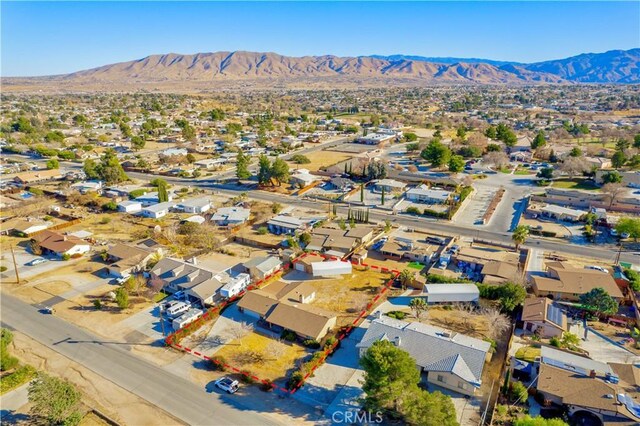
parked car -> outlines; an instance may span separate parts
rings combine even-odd
[[[587,265],[583,268],[590,270],[594,270],[609,274],[608,273],[610,272],[607,269],[596,265]]]
[[[173,294],[173,295],[176,300],[183,300],[185,298],[185,294],[184,291],[179,291]]]
[[[48,260],[44,258],[36,258],[26,264],[29,266],[35,266],[41,264],[46,263]]]
[[[53,315],[55,311],[53,307],[49,306],[46,306],[41,309],[41,312],[46,314]]]
[[[239,388],[239,383],[237,380],[233,380],[225,376],[215,381],[214,385],[220,389],[227,392],[227,393],[232,394],[236,392]]]

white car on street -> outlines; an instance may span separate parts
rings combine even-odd
[[[235,393],[239,388],[239,383],[237,380],[233,380],[227,377],[222,377],[214,382],[214,385],[220,389],[230,394]]]

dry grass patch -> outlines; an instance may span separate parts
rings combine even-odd
[[[215,356],[223,357],[227,362],[237,368],[249,371],[261,379],[266,379],[274,381],[286,377],[289,370],[295,367],[296,361],[304,356],[306,353],[305,349],[295,344],[289,345],[269,337],[264,336],[255,332],[254,331],[242,338],[231,341],[215,353]]]
[[[305,154],[311,162],[307,164],[297,164],[289,161],[290,168],[303,168],[313,172],[331,166],[349,159],[353,158],[353,155],[331,151],[316,151],[316,152]]]
[[[478,313],[473,313],[465,309],[458,309],[454,308],[449,310],[442,307],[430,307],[427,313],[425,322],[435,326],[447,329],[456,332],[465,334],[480,339],[484,339],[490,335],[489,328],[489,324],[486,317]]]
[[[65,292],[71,289],[71,285],[65,281],[54,280],[32,285],[22,287],[17,286],[15,293],[18,297],[31,303],[41,303],[49,299]]]

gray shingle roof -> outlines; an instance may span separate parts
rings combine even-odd
[[[410,323],[386,317],[373,320],[357,347],[362,348],[368,348],[375,342],[381,340],[388,340],[395,343],[400,348],[408,352],[420,367],[427,371],[444,371],[453,373],[470,383],[480,384],[486,356],[490,349],[490,343],[468,336],[420,323]]]

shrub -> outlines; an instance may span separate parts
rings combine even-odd
[[[290,390],[297,388],[303,381],[304,379],[304,375],[299,371],[295,371],[287,381],[286,387]]]
[[[288,330],[287,331],[286,329],[282,331],[281,336],[282,339],[288,341],[293,342],[295,341],[297,337],[294,331]]]
[[[44,191],[42,189],[38,188],[29,188],[28,191],[33,194],[36,195],[44,195]]]
[[[520,403],[525,403],[528,397],[528,393],[526,388],[521,382],[517,381],[511,384],[510,394],[509,395],[512,402],[518,401]]]
[[[268,228],[264,226],[258,228],[257,233],[260,235],[266,235],[268,232]]]
[[[211,360],[215,369],[219,371],[224,371],[227,369],[223,366],[228,363],[227,362],[225,358],[219,355],[211,357]]]
[[[320,348],[320,344],[317,340],[313,339],[306,339],[308,340],[304,340],[303,343],[304,346],[312,349],[316,349]]]
[[[251,384],[255,383],[255,379],[252,378],[253,373],[247,370],[245,370],[241,372],[241,381],[247,384]]]
[[[102,302],[98,299],[94,299],[93,301],[93,305],[96,310],[101,310],[102,308]]]
[[[5,266],[0,266],[0,272],[4,272],[7,271],[8,268]]]
[[[117,205],[118,204],[113,201],[110,201],[102,205],[102,209],[105,211],[116,211],[118,207]]]
[[[67,261],[72,257],[69,254],[65,253],[62,255],[62,259],[63,261]]]
[[[443,284],[448,283],[471,283],[474,281],[463,279],[458,279],[446,277],[442,275],[438,274],[427,274],[427,282],[430,283],[439,283]]]
[[[27,382],[33,378],[36,374],[35,368],[29,365],[23,365],[11,374],[4,376],[0,382],[0,394],[4,394],[4,393],[21,385]]]
[[[544,230],[541,232],[542,236],[547,237],[556,237],[557,233],[552,231],[544,231]]]
[[[419,215],[421,214],[420,210],[416,207],[411,206],[413,207],[408,207],[405,212],[408,214]]]
[[[399,319],[397,320],[402,320],[408,315],[404,312],[400,311],[390,311],[386,313],[386,315],[392,318]]]
[[[339,348],[340,344],[340,340],[333,336],[332,336],[328,338],[327,339],[324,344],[324,348],[327,349],[331,348],[337,342],[335,349]]]
[[[263,381],[260,387],[261,390],[265,392],[270,392],[274,390],[274,386],[272,381],[268,379],[264,381]]]
[[[0,371],[8,371],[13,369],[17,366],[19,362],[17,358],[13,356],[8,353],[6,348],[1,350],[0,351]]]
[[[109,217],[102,217],[100,221],[100,224],[107,224],[111,222],[111,218]]]
[[[560,339],[559,339],[555,336],[550,339],[550,345],[556,347],[560,347],[561,345]]]
[[[132,200],[133,199],[137,198],[143,195],[147,192],[145,189],[137,189],[130,192],[129,191],[129,196]]]

